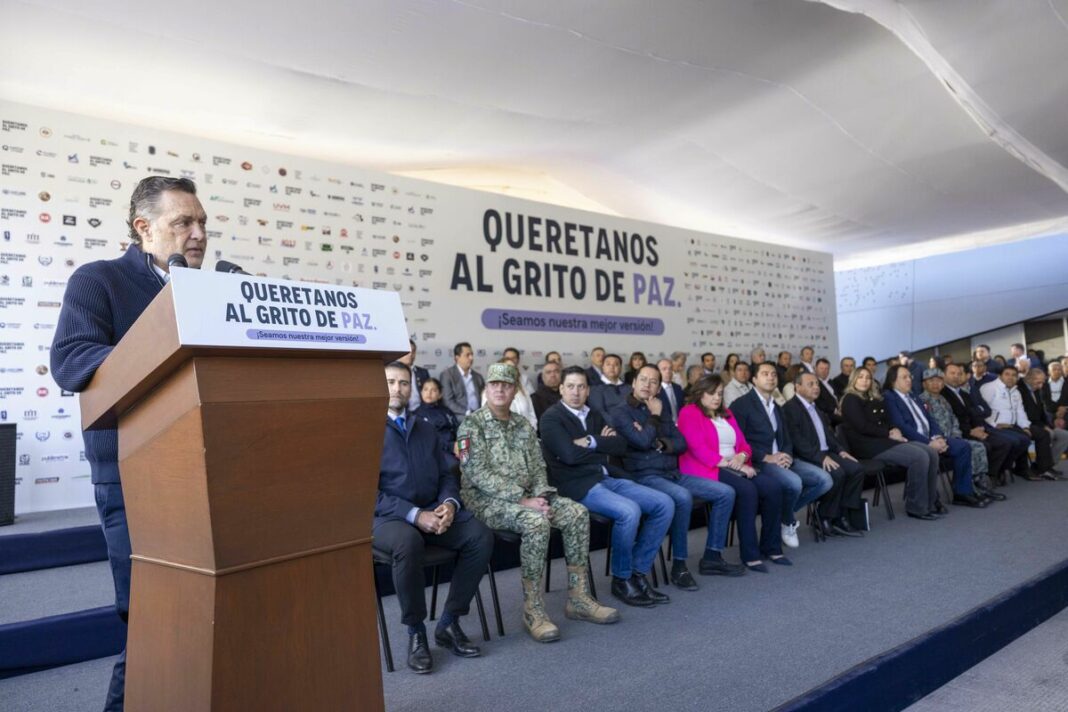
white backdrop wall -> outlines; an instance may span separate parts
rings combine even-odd
[[[400,291],[410,332],[420,345],[419,363],[435,373],[451,363],[451,346],[460,339],[472,342],[480,371],[510,344],[522,349],[525,369],[533,369],[550,349],[560,351],[566,364],[585,364],[595,344],[626,355],[639,349],[654,357],[675,350],[715,352],[722,363],[726,351],[746,352],[755,345],[796,352],[807,343],[832,359],[838,354],[831,255],[693,232],[462,189],[21,105],[0,102],[2,159],[0,231],[0,419],[19,422],[17,512],[91,505],[93,501],[80,435],[77,397],[58,388],[48,372],[48,353],[68,276],[81,263],[120,256],[127,244],[125,221],[130,193],[139,179],[152,173],[193,178],[209,217],[208,268],[221,257],[268,276]]]
[[[869,354],[881,360],[903,349],[917,350],[996,329],[1068,307],[1068,234],[1059,235],[879,266],[838,272],[835,276],[840,353],[860,358]]]

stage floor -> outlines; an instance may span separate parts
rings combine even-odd
[[[560,642],[545,646],[532,642],[521,629],[518,569],[497,574],[507,635],[499,639],[493,627],[488,581],[482,584],[494,639],[483,645],[484,657],[472,660],[455,659],[435,649],[435,673],[417,677],[404,667],[405,634],[393,596],[385,601],[398,672],[384,674],[387,710],[420,710],[441,700],[456,700],[467,712],[502,709],[588,709],[767,710],[814,687],[857,664],[942,624],[1065,559],[1062,530],[1068,514],[1068,482],[1017,482],[1003,490],[1011,499],[980,511],[954,507],[946,519],[930,523],[906,518],[900,505],[898,519],[888,522],[881,508],[872,512],[874,530],[863,540],[834,539],[818,546],[804,532],[801,549],[788,551],[796,565],[734,579],[699,577],[700,591],[686,592],[667,587],[672,603],[652,610],[625,608],[621,623],[606,628],[564,619],[564,561],[556,560],[547,609],[564,634]],[[0,681],[0,697],[14,710],[92,710],[100,707],[111,667],[102,660]],[[693,530],[690,540],[693,567],[703,545],[704,530]],[[609,579],[597,575],[602,600],[610,604]],[[475,639],[479,626],[473,613],[464,622],[465,630]],[[603,573],[603,552],[593,553],[595,572]],[[901,485],[890,488],[898,505]]]

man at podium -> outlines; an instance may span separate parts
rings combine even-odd
[[[128,220],[130,246],[121,258],[91,262],[74,271],[68,282],[50,354],[53,378],[62,389],[78,393],[88,386],[96,370],[169,280],[169,262],[180,263],[179,254],[189,268],[201,267],[207,243],[205,210],[196,196],[196,185],[189,179],[153,176],[140,180],[131,197]],[[85,455],[89,462],[97,507],[105,536],[116,592],[116,610],[125,622],[128,618],[131,569],[131,550],[119,470],[117,430],[84,431]],[[105,711],[123,709],[125,672],[125,650],[114,666]]]

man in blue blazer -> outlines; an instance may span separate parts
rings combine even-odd
[[[672,421],[677,423],[679,413],[685,403],[683,389],[672,381],[673,371],[671,360],[666,358],[657,361],[657,367],[661,375],[661,386],[658,396],[664,407],[663,412],[669,415]]]
[[[410,369],[400,361],[386,365],[385,371],[389,394],[388,416],[380,465],[380,477],[373,524],[374,548],[391,558],[393,579],[404,624],[408,627],[409,641],[408,666],[417,673],[431,672],[432,664],[425,627],[426,610],[423,553],[426,544],[457,551],[458,556],[444,609],[435,631],[435,642],[459,657],[477,657],[480,653],[460,628],[459,617],[467,614],[482,575],[486,569],[493,549],[493,534],[462,505],[457,483],[450,470],[434,429],[424,421],[408,417],[407,408],[411,388]]]
[[[774,363],[765,362],[756,366],[752,390],[732,402],[730,409],[753,451],[752,462],[759,474],[776,478],[784,488],[782,520],[781,524],[783,543],[795,549],[799,545],[795,512],[826,494],[834,485],[830,475],[820,467],[793,457],[793,447],[783,411],[772,397],[779,381]],[[784,558],[772,562],[790,564],[789,560]]]
[[[953,503],[976,508],[985,508],[988,500],[976,496],[972,480],[971,447],[964,439],[946,437],[937,424],[927,413],[923,403],[913,395],[912,373],[905,365],[890,366],[884,386],[887,415],[892,424],[900,430],[907,440],[928,445],[941,454],[945,453],[952,459],[954,468]],[[928,373],[941,375],[941,370],[931,369],[924,373]]]

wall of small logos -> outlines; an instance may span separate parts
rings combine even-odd
[[[643,350],[651,359],[676,350],[716,352],[721,364],[727,351],[745,352],[759,344],[772,351],[811,344],[830,358],[838,354],[831,255],[693,232],[392,176],[387,174],[0,101],[0,233],[0,420],[19,423],[17,512],[93,505],[82,445],[77,395],[61,390],[49,375],[49,350],[68,277],[80,264],[118,257],[129,244],[125,222],[130,193],[140,178],[154,174],[191,177],[209,217],[208,269],[220,258],[236,263],[250,272],[289,279],[399,291],[410,332],[419,344],[419,363],[436,373],[451,363],[451,346],[462,339],[473,343],[480,371],[510,345],[523,351],[523,367],[532,373],[550,350],[560,351],[565,363],[587,364],[589,350],[598,345],[624,355]]]

